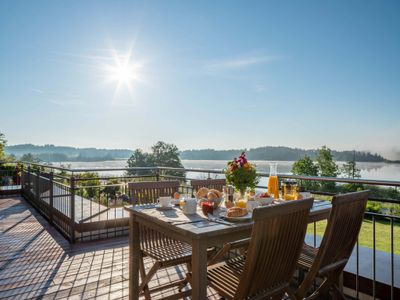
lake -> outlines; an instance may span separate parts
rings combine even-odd
[[[358,162],[357,166],[361,171],[362,178],[367,179],[393,180],[398,181],[400,180],[400,164],[377,163],[373,162]],[[57,166],[61,164],[76,169],[87,168],[122,168],[126,167],[126,160],[116,160],[112,161],[90,162],[73,162],[53,163],[53,165]],[[197,168],[221,170],[226,166],[226,160],[181,160],[185,168]],[[293,161],[278,161],[278,173],[290,174]],[[251,161],[256,164],[257,168],[260,172],[269,172],[269,161]],[[206,174],[196,173],[189,172],[188,177],[191,178],[201,178],[206,176]],[[123,172],[103,172],[101,173],[114,174],[120,174]],[[339,166],[343,165],[343,162],[337,162]]]

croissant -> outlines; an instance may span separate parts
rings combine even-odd
[[[246,208],[234,207],[230,208],[229,208],[227,212],[227,217],[242,217],[246,215],[247,215],[248,212]]]

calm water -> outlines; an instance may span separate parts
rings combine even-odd
[[[374,163],[364,163],[358,162],[357,166],[361,171],[362,178],[367,179],[393,180],[398,181],[400,180],[400,164]],[[66,166],[70,166],[72,168],[117,168],[122,168],[126,167],[126,160],[117,160],[115,161],[89,162],[69,162],[61,163]],[[226,161],[212,160],[183,160],[182,162],[185,168],[199,168],[220,170],[226,167]],[[278,164],[278,173],[290,174],[293,161],[280,161]],[[256,164],[258,170],[262,172],[269,172],[269,161],[251,161]],[[189,172],[188,177],[191,178],[205,178],[207,174]],[[104,172],[106,173],[121,174],[121,172]],[[344,163],[338,162],[339,166]],[[58,163],[54,163],[54,165],[61,165]]]

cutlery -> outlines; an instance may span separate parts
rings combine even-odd
[[[217,218],[210,214],[208,214],[208,220],[212,222],[218,223],[226,225],[233,225],[232,223],[225,221],[219,218]]]

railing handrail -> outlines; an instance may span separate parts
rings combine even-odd
[[[18,162],[23,164],[45,168],[59,170],[68,172],[72,173],[93,172],[120,171],[135,171],[144,170],[163,171],[192,172],[197,173],[220,174],[224,174],[224,170],[213,169],[191,168],[185,168],[163,167],[158,166],[154,167],[134,167],[112,168],[72,168],[58,167],[50,165],[46,165],[37,163],[23,162]],[[365,179],[353,178],[334,177],[312,176],[297,175],[285,174],[278,174],[278,177],[282,178],[315,181],[333,182],[358,184],[377,185],[385,186],[400,187],[400,181],[388,180]],[[268,177],[270,173],[264,172],[257,172],[257,175],[264,177]]]

